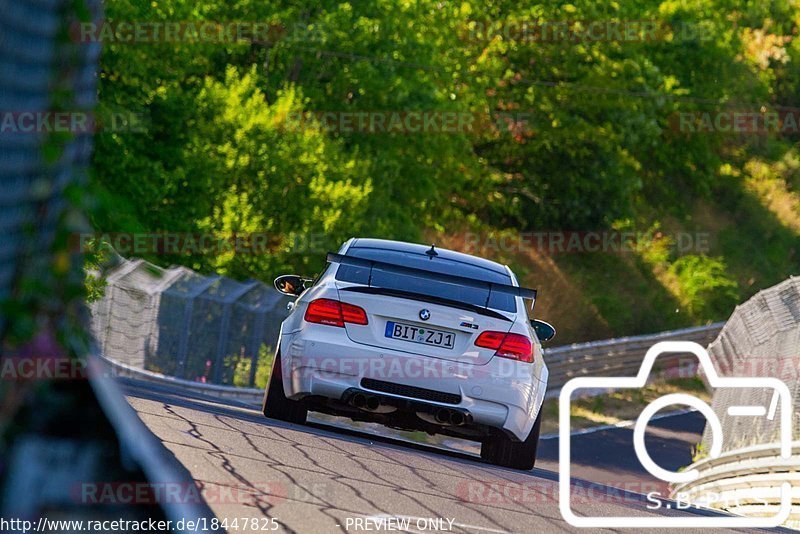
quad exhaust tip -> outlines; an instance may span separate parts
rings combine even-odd
[[[351,401],[354,406],[358,408],[364,408],[366,405],[366,400],[367,400],[365,395],[361,393],[356,393],[353,397]]]
[[[437,423],[448,426],[461,426],[472,422],[471,414],[460,410],[441,407],[433,413],[434,418]],[[350,404],[359,409],[367,411],[377,411],[381,406],[381,400],[379,396],[357,392],[350,398]]]
[[[377,410],[380,406],[380,401],[379,397],[371,395],[366,395],[362,393],[356,393],[351,400],[352,405],[360,409],[372,411]]]
[[[464,414],[458,411],[451,411],[449,420],[452,425],[457,426],[463,425],[465,422],[465,418]]]
[[[445,408],[441,408],[435,412],[435,417],[436,421],[442,424],[455,426],[459,426],[463,425],[471,420],[471,417],[461,411]]]
[[[374,396],[369,396],[366,400],[366,408],[369,410],[376,410],[378,409],[380,405],[380,401],[378,397]]]

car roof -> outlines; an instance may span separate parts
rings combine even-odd
[[[391,240],[368,238],[355,238],[349,248],[372,249],[387,250],[412,254],[424,255],[432,246]],[[467,254],[446,249],[435,246],[435,250],[440,258],[463,263],[488,270],[503,275],[508,276],[508,271],[507,267],[499,263],[493,261]]]

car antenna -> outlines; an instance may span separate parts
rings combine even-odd
[[[436,256],[438,256],[438,254],[435,250],[435,246],[436,245],[432,244],[430,249],[425,252],[426,256],[427,254],[431,260]]]

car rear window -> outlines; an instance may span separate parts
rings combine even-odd
[[[404,291],[480,306],[487,306],[493,309],[516,313],[516,302],[513,295],[497,291],[491,291],[487,288],[474,287],[436,278],[435,273],[454,275],[481,281],[512,285],[511,279],[508,275],[478,266],[459,261],[455,261],[438,257],[431,260],[428,256],[390,250],[369,248],[351,248],[346,255],[430,271],[432,275],[403,273],[376,267],[372,268],[372,277],[369,268],[342,264],[337,271],[335,280]]]

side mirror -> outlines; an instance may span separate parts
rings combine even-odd
[[[544,321],[535,319],[531,320],[531,324],[536,334],[540,341],[544,342],[553,339],[556,333],[556,329],[550,324]]]
[[[280,293],[291,296],[299,296],[306,288],[304,283],[308,280],[296,275],[284,275],[277,277],[274,281],[274,286]]]

